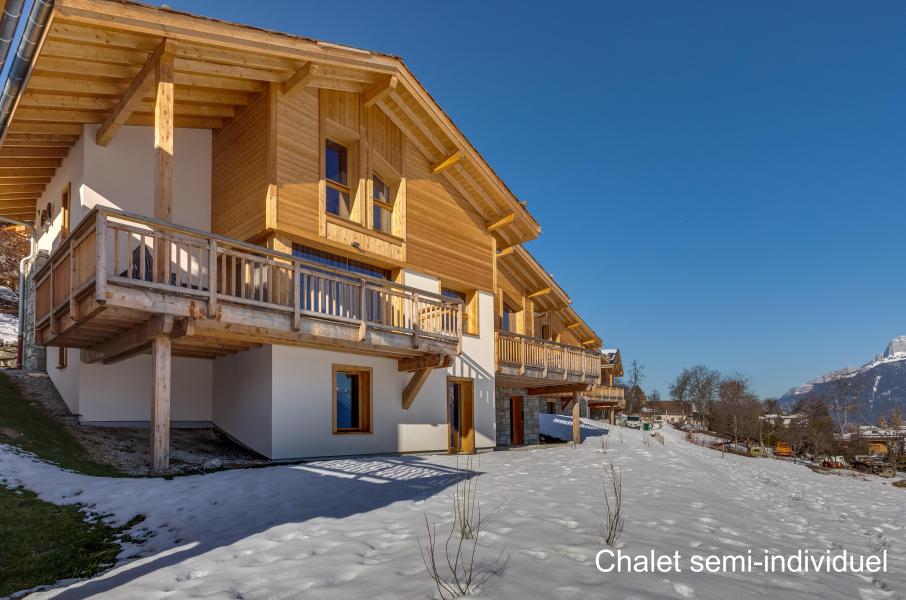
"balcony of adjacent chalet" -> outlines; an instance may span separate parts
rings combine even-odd
[[[149,350],[152,340],[164,335],[170,339],[172,355],[212,359],[265,344],[299,345],[393,357],[404,363],[443,362],[460,352],[463,307],[459,301],[383,280],[359,275],[217,235],[134,214],[101,207],[93,209],[65,241],[52,252],[48,262],[37,275],[35,327],[38,344],[83,349],[83,361],[112,363]]]
[[[527,388],[530,395],[550,395],[583,391],[592,385],[601,384],[601,356],[599,352],[580,347],[510,332],[498,331],[495,336],[495,347],[497,366],[496,379],[499,386]]]

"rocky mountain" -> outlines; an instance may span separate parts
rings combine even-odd
[[[813,394],[831,397],[836,391],[836,380],[849,379],[849,388],[857,398],[857,410],[849,416],[848,421],[875,424],[879,417],[887,416],[892,408],[900,408],[906,415],[906,336],[900,336],[891,340],[885,351],[860,367],[847,367],[820,376],[803,385],[793,388],[780,398],[781,406],[788,410],[792,409],[799,400]]]

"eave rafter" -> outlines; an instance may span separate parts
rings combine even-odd
[[[117,105],[98,130],[96,136],[96,143],[101,146],[107,146],[119,129],[123,126],[157,82],[157,75],[162,59],[171,58],[175,53],[175,44],[172,40],[164,39],[146,62],[127,90],[121,97]]]

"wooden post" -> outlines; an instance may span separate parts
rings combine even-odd
[[[156,65],[156,82],[154,126],[155,170],[154,185],[155,207],[154,217],[164,221],[172,221],[172,189],[174,118],[174,59],[175,53],[171,47],[167,46]],[[155,241],[155,267],[154,282],[168,284],[169,267],[166,263],[165,242],[158,237]]]
[[[573,400],[572,415],[573,419],[572,428],[572,433],[573,443],[577,445],[581,443],[580,428],[580,396],[578,392],[573,392]]]
[[[208,287],[209,293],[208,318],[214,319],[218,319],[218,300],[217,296],[218,278],[218,245],[216,239],[212,238],[210,240],[208,266]]]
[[[95,283],[96,301],[101,304],[106,303],[107,260],[106,259],[106,217],[104,213],[99,211],[97,214],[96,231],[96,264]],[[119,240],[115,229],[113,233],[115,240]]]
[[[150,434],[150,446],[151,470],[155,472],[166,470],[169,466],[170,410],[171,370],[171,339],[166,335],[157,335],[152,340],[152,406]]]

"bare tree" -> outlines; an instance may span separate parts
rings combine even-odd
[[[645,401],[645,396],[642,390],[641,385],[646,378],[644,365],[640,364],[637,360],[633,360],[630,366],[626,383],[626,409],[628,414],[635,414],[641,409]]]
[[[887,417],[881,417],[879,420],[879,428],[883,434],[888,446],[888,458],[896,471],[906,438],[906,431],[904,431],[904,420],[900,408],[893,408]]]
[[[828,407],[834,418],[834,422],[837,428],[837,433],[843,434],[848,423],[848,417],[857,410],[862,389],[863,381],[857,376],[844,376],[834,379],[831,384],[829,392],[826,398]]]
[[[19,263],[29,252],[29,240],[28,236],[15,230],[11,227],[0,227],[0,285],[16,290],[18,289],[19,273]]]
[[[735,374],[724,379],[719,385],[719,397],[713,408],[713,426],[722,435],[733,438],[734,446],[738,446],[741,437],[748,443],[759,436],[760,417],[762,413],[761,406],[757,398],[750,390],[750,381],[745,375]]]
[[[720,372],[702,365],[698,365],[689,369],[690,375],[690,400],[699,412],[701,421],[703,425],[711,426],[710,422],[713,407],[719,396],[719,388],[722,378]]]
[[[763,399],[762,406],[763,404],[763,409],[766,414],[771,414],[776,415],[781,413],[781,407],[778,399],[773,397]]]
[[[487,523],[482,520],[477,478],[473,480],[472,457],[469,456],[462,476],[458,479],[452,495],[453,517],[449,532],[443,541],[438,533],[436,524],[432,525],[426,513],[425,520],[427,535],[425,541],[417,540],[428,575],[433,581],[442,600],[449,600],[466,596],[476,589],[482,587],[492,576],[501,574],[506,565],[501,557],[492,562],[476,563],[476,557],[481,529]]]

